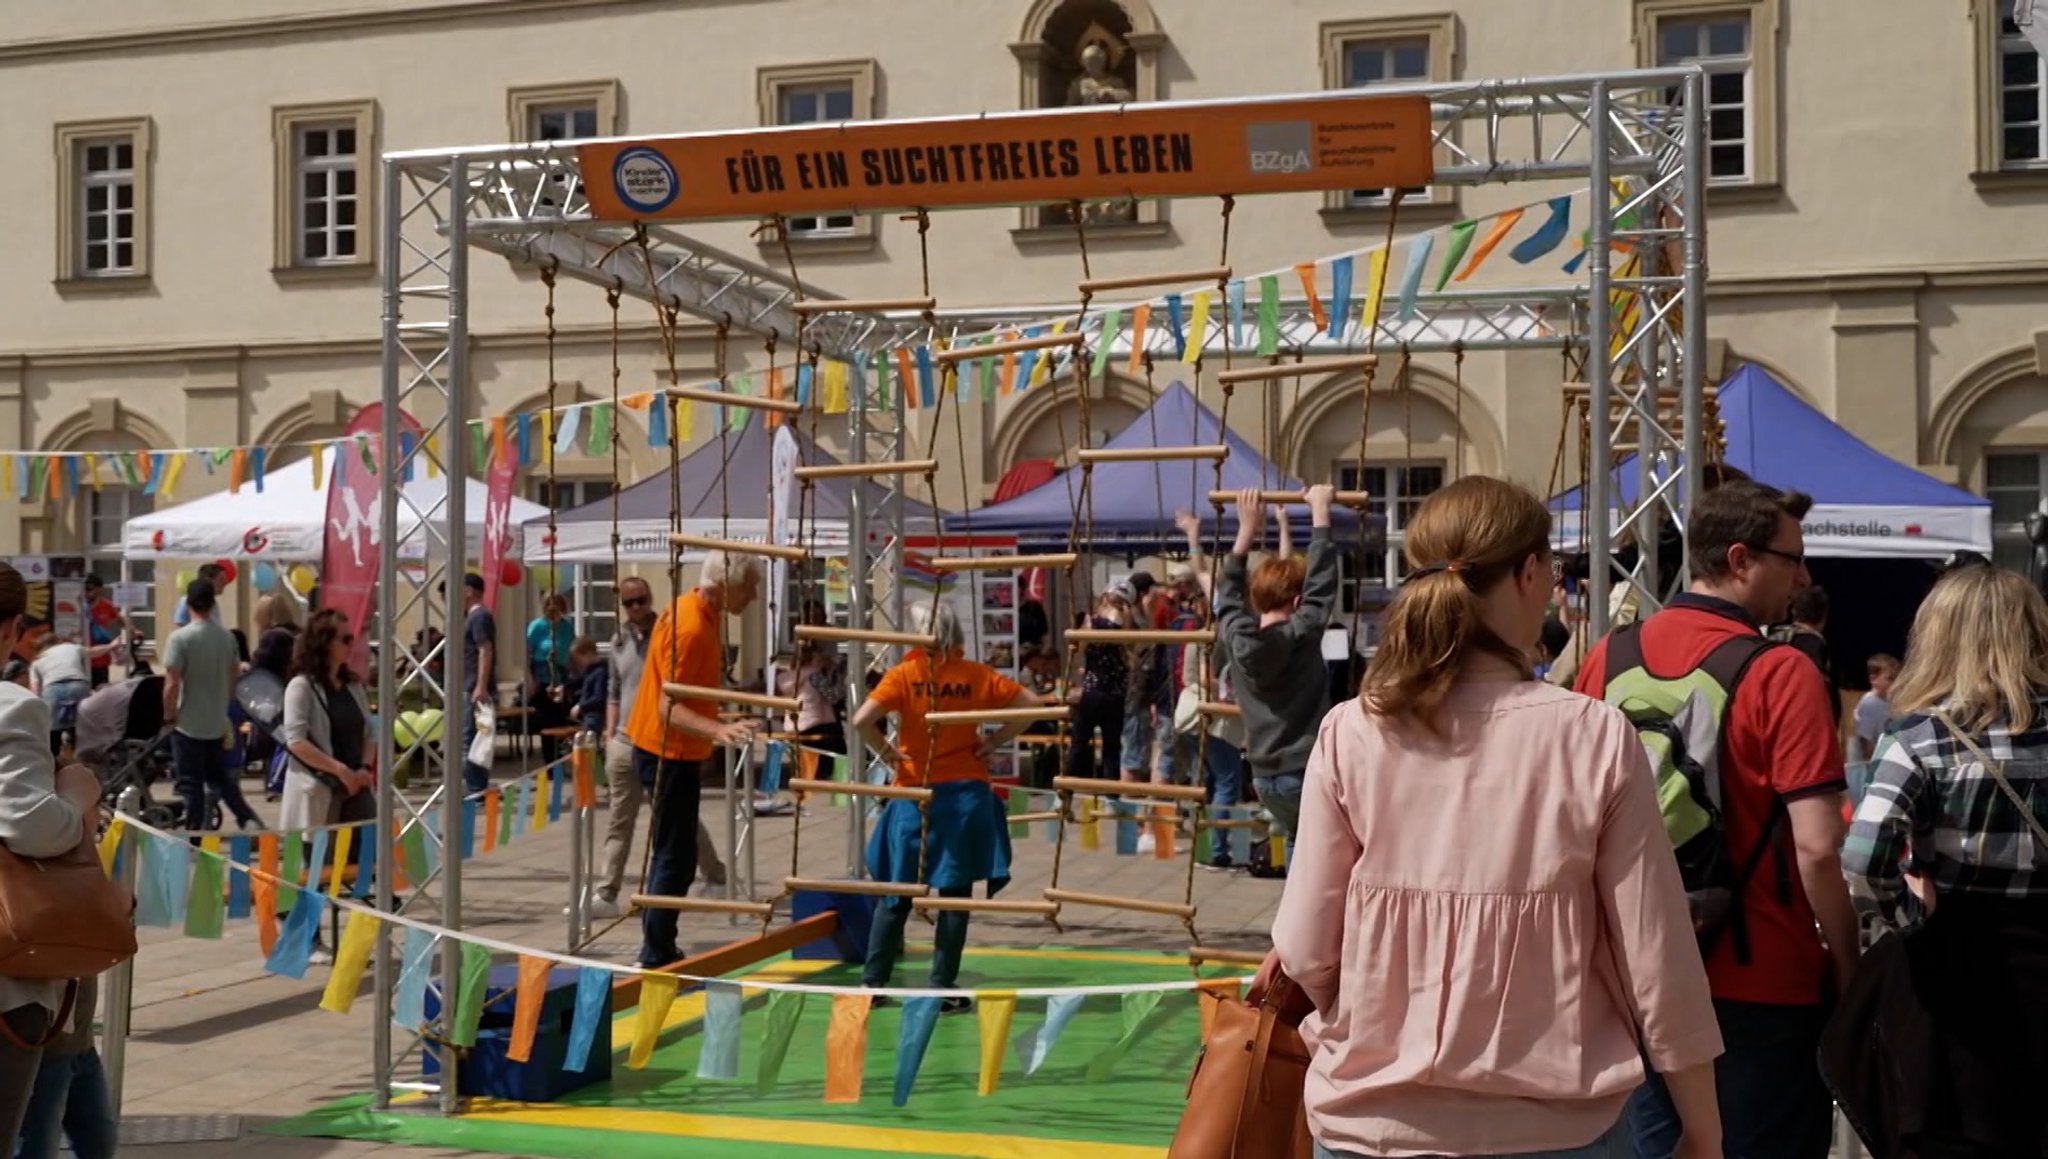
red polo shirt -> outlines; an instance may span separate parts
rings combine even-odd
[[[1791,647],[1773,647],[1753,660],[1728,707],[1720,758],[1731,857],[1739,864],[1754,849],[1774,802],[1846,790],[1841,756],[1835,740],[1836,722],[1821,673],[1805,655]],[[1759,1003],[1795,1005],[1821,1002],[1830,967],[1799,877],[1788,822],[1781,820],[1775,840],[1780,844],[1785,874],[1781,882],[1778,856],[1767,853],[1747,885],[1743,900],[1752,960],[1738,964],[1730,936],[1718,937],[1706,963],[1713,995],[1718,998]],[[1687,593],[1645,621],[1640,633],[1645,663],[1654,675],[1674,676],[1694,668],[1722,641],[1761,630],[1741,607],[1717,598]],[[1598,698],[1604,693],[1606,642],[1603,638],[1588,654],[1576,682],[1577,691]],[[1790,896],[1789,904],[1780,896],[1781,884]]]

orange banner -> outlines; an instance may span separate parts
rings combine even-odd
[[[781,214],[907,211],[922,208],[1067,202],[1131,197],[1162,198],[1425,185],[1434,177],[1430,104],[1420,96],[1379,97],[1349,93],[1320,97],[1050,111],[918,121],[853,123],[586,144],[578,154],[592,213],[602,220],[756,219]]]

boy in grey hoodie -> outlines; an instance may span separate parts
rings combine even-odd
[[[1239,492],[1236,541],[1221,570],[1217,596],[1219,641],[1227,652],[1247,742],[1247,757],[1259,798],[1280,832],[1290,836],[1297,827],[1304,776],[1319,722],[1330,706],[1320,642],[1339,591],[1338,556],[1329,531],[1334,488],[1325,484],[1308,488],[1304,497],[1311,512],[1312,528],[1306,563],[1280,555],[1266,560],[1247,580],[1248,555],[1263,531],[1266,513],[1255,489]]]

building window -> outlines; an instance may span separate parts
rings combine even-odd
[[[143,119],[58,126],[57,133],[59,168],[59,258],[57,276],[60,284],[131,285],[147,275],[148,182],[151,148],[150,122]]]
[[[759,73],[760,112],[763,125],[787,126],[873,119],[876,114],[876,65],[873,61],[850,61],[815,65],[764,68]],[[791,239],[819,245],[849,245],[863,248],[872,244],[874,215],[845,213],[787,218],[785,223]],[[763,244],[778,244],[771,231],[762,235]]]
[[[2032,547],[2026,535],[2025,522],[2028,516],[2043,509],[2044,499],[2048,499],[2043,483],[2048,477],[2048,451],[1988,452],[1985,457],[1985,495],[1991,502],[1994,560],[1999,566],[2031,575]]]
[[[617,573],[610,563],[558,564],[559,570],[569,581],[556,580],[556,587],[569,599],[574,635],[587,637],[602,644],[616,635],[618,621],[614,587]],[[557,512],[569,510],[606,499],[613,493],[613,482],[608,479],[557,479],[552,482],[542,478],[534,480],[532,494],[534,501]]]
[[[1658,67],[1700,66],[1705,72],[1707,176],[1713,185],[1776,185],[1776,95],[1779,88],[1775,45],[1780,0],[1749,0],[1739,3],[1703,3],[1698,0],[1636,0],[1640,63]]]
[[[2017,0],[1999,0],[1997,18],[1997,163],[1999,168],[2033,168],[2048,164],[2048,63],[2018,25]],[[2048,22],[2048,3],[2034,0],[2033,21]]]
[[[1369,496],[1369,514],[1387,519],[1385,549],[1366,555],[1362,564],[1356,552],[1340,555],[1341,598],[1340,609],[1346,614],[1358,613],[1361,578],[1366,589],[1367,610],[1388,598],[1406,570],[1402,558],[1405,525],[1426,498],[1445,484],[1445,464],[1439,460],[1404,463],[1368,463],[1361,468],[1356,462],[1335,464],[1334,477],[1339,490],[1365,490]]]
[[[511,89],[508,95],[508,132],[512,141],[527,142],[587,139],[619,134],[620,82],[610,80]]]
[[[117,485],[83,491],[85,524],[82,538],[88,571],[110,585],[124,584],[139,585],[152,592],[157,578],[153,561],[126,559],[123,540],[126,521],[153,513],[154,498],[139,489]],[[122,610],[130,626],[139,632],[146,643],[158,642],[156,605],[153,597]]]
[[[1321,26],[1321,53],[1326,88],[1346,89],[1455,80],[1456,69],[1456,20],[1450,15],[1344,21]],[[1381,188],[1333,192],[1326,203],[1327,211],[1384,211],[1392,202],[1393,189]],[[1450,190],[1440,187],[1409,187],[1401,190],[1403,207],[1451,203]],[[1448,157],[1439,151],[1438,164],[1447,163]]]
[[[359,271],[373,264],[372,221],[374,158],[374,106],[366,101],[360,104],[292,107],[274,110],[274,133],[279,170],[275,269],[306,274]]]

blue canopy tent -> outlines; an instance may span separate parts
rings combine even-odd
[[[1989,554],[1992,547],[1990,501],[1935,479],[1871,447],[1798,398],[1761,367],[1745,363],[1723,382],[1716,397],[1727,440],[1724,461],[1759,481],[1812,495],[1815,504],[1803,524],[1807,555],[1820,558],[1927,559],[1967,550]],[[1581,541],[1581,488],[1574,488],[1551,500],[1559,546],[1577,546]],[[1621,503],[1633,504],[1637,493],[1636,457],[1630,454],[1614,468],[1615,491]]]
[[[1083,472],[1069,468],[1042,485],[1006,501],[943,518],[947,532],[1015,536],[1023,547],[1068,547],[1142,554],[1185,547],[1173,520],[1177,510],[1189,510],[1202,518],[1204,545],[1236,534],[1235,505],[1227,505],[1220,530],[1207,495],[1217,481],[1212,463],[1204,461],[1108,462],[1093,467],[1089,506],[1077,520],[1076,507]],[[1203,407],[1188,388],[1177,380],[1158,394],[1151,407],[1105,444],[1105,449],[1222,444],[1230,448],[1222,470],[1223,489],[1299,490],[1303,484],[1278,469],[1235,433],[1224,430],[1216,415]],[[1332,512],[1333,534],[1342,542],[1356,542],[1361,533],[1383,535],[1383,520],[1341,508]],[[1298,544],[1306,544],[1310,524],[1306,507],[1290,508],[1290,522]]]

